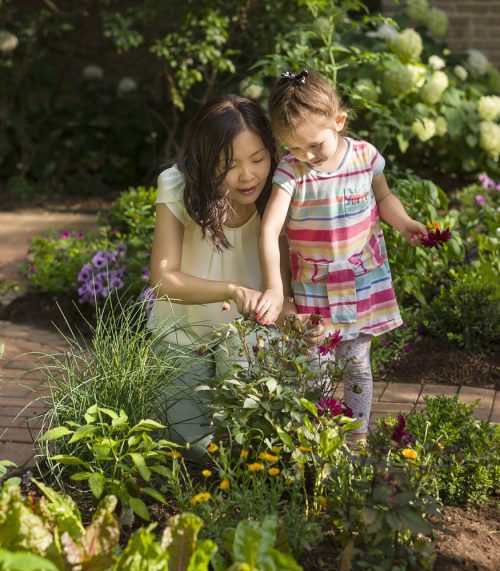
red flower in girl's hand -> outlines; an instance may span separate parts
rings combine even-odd
[[[449,228],[441,229],[440,223],[438,221],[434,221],[434,223],[428,223],[427,226],[429,230],[428,234],[426,236],[422,236],[420,239],[422,246],[429,248],[438,247],[436,248],[442,247],[444,243],[448,242],[451,238],[452,234]]]

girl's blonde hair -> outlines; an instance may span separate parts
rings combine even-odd
[[[307,119],[309,115],[319,115],[334,119],[341,113],[347,113],[338,94],[328,81],[318,72],[313,70],[309,71],[304,70],[301,74],[284,73],[278,80],[271,91],[268,102],[269,113],[272,127],[275,134],[281,138],[293,131]]]

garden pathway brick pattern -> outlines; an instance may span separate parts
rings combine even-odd
[[[40,430],[41,423],[39,418],[35,418],[45,410],[45,405],[41,397],[46,396],[48,391],[40,367],[43,362],[41,355],[65,352],[65,343],[56,331],[47,331],[0,320],[0,343],[5,345],[5,356],[0,362],[0,459],[9,459],[21,467],[32,466],[34,461],[34,450],[33,443]],[[382,382],[374,382],[371,426],[375,424],[376,419],[389,414],[396,415],[401,412],[407,412],[423,406],[423,397],[441,395],[452,396],[457,394],[462,402],[471,403],[480,398],[480,402],[475,411],[475,418],[489,420],[496,423],[500,423],[500,391],[469,387],[450,386],[434,384],[425,385]],[[342,388],[338,387],[335,397],[342,398]]]

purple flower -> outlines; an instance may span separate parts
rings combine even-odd
[[[75,237],[78,238],[83,238],[84,236],[84,232],[80,231],[78,231],[77,233],[76,231]]]
[[[482,187],[486,190],[496,189],[496,183],[487,175],[483,173],[483,174],[479,175],[478,180],[482,183]]]
[[[139,301],[144,302],[145,304],[145,313],[148,318],[153,308],[156,297],[154,291],[151,287],[148,287],[143,290],[139,296]]]
[[[320,355],[324,356],[333,353],[342,339],[342,335],[340,335],[340,330],[335,330],[334,332],[329,334],[324,340],[322,344],[318,348]]]
[[[66,231],[64,231],[59,234],[59,238],[66,239],[70,237],[70,232]]]
[[[316,404],[319,416],[325,416],[331,418],[341,415],[352,417],[353,414],[351,409],[343,402],[338,401],[337,399],[331,398],[323,398]]]
[[[397,418],[397,422],[394,428],[391,436],[391,440],[397,444],[401,444],[406,445],[411,443],[412,439],[410,434],[406,430],[406,421],[404,416],[400,414]]]
[[[127,248],[125,244],[120,243],[118,244],[117,244],[116,248],[119,254],[123,255],[125,252]]]
[[[148,280],[150,277],[150,271],[149,267],[146,266],[142,268],[140,274],[141,279],[146,280]]]
[[[92,268],[90,265],[86,264],[84,265],[83,265],[77,277],[77,282],[80,283],[84,283],[90,280],[92,276]]]
[[[92,265],[97,269],[101,269],[106,266],[108,260],[107,253],[103,251],[99,251],[93,256],[92,261]]]
[[[413,347],[409,344],[405,344],[402,348],[403,351],[405,352],[409,352],[412,348]]]
[[[475,200],[478,205],[483,205],[486,203],[486,199],[483,195],[479,194],[478,193],[475,197]]]
[[[420,240],[422,245],[427,248],[431,248],[436,247],[438,248],[443,246],[443,244],[451,239],[452,234],[448,227],[441,231],[438,227],[434,231],[430,231],[426,236],[422,236]]]
[[[389,344],[389,342],[386,338],[382,338],[380,341],[380,345],[385,346]]]
[[[94,299],[94,293],[92,283],[88,282],[78,288],[79,301],[80,304],[87,303],[92,303]]]
[[[408,330],[409,328],[409,326],[405,323],[404,322],[401,326],[402,329],[404,330]]]
[[[30,265],[28,269],[28,273],[31,274],[35,273],[36,269],[37,268],[33,265]]]

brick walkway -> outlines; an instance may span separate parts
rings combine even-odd
[[[44,411],[43,401],[35,400],[48,392],[40,372],[35,369],[41,364],[39,353],[58,353],[64,350],[60,337],[54,332],[50,332],[19,325],[0,320],[0,342],[5,345],[4,359],[0,364],[0,459],[10,459],[22,468],[33,464],[33,440],[37,436],[40,425],[39,419],[29,420]],[[382,382],[375,382],[374,387],[372,414],[372,422],[382,416],[408,411],[422,406],[424,396],[446,395],[451,396],[457,394],[462,401],[470,403],[479,398],[481,402],[474,412],[477,419],[486,419],[496,423],[500,422],[500,391],[459,386],[402,384]]]

